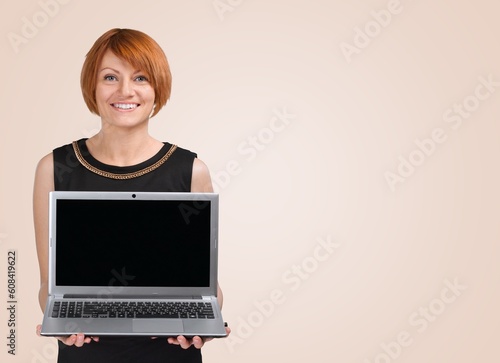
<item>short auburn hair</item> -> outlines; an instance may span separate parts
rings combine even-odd
[[[168,62],[164,52],[155,40],[146,34],[137,30],[116,28],[108,31],[98,38],[86,56],[82,69],[80,81],[83,97],[90,111],[95,114],[99,115],[96,99],[96,88],[98,73],[104,54],[109,50],[117,56],[129,63],[134,67],[146,73],[155,93],[154,110],[152,116],[156,115],[166,103],[170,96],[172,79]]]

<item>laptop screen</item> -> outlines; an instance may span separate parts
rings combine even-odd
[[[141,287],[205,287],[210,285],[210,252],[211,214],[210,201],[205,201],[201,208],[200,203],[192,200],[110,200],[60,199],[56,205],[56,241],[55,280],[57,286],[118,286]]]

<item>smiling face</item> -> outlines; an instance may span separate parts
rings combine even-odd
[[[95,96],[98,110],[104,126],[125,127],[129,128],[147,124],[153,109],[155,98],[155,93],[153,88],[149,81],[148,75],[143,71],[134,67],[108,50],[104,55],[97,73],[97,78]]]

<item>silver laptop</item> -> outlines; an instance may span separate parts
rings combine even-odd
[[[218,230],[218,195],[214,193],[86,192],[51,192],[49,206],[49,293],[40,334],[48,336],[62,336],[80,332],[91,336],[187,336],[220,337],[227,336],[217,298]]]

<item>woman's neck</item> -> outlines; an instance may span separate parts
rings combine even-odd
[[[121,130],[112,130],[101,129],[98,133],[87,140],[87,147],[91,155],[96,159],[105,164],[119,166],[128,166],[135,165],[147,160],[157,154],[163,146],[163,143],[150,136],[148,132],[133,132]]]

